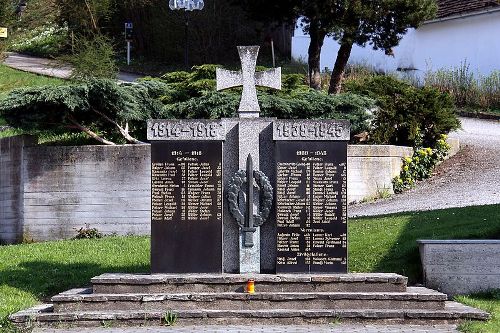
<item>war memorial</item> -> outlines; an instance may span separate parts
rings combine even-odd
[[[217,69],[217,86],[219,90],[242,86],[242,96],[238,118],[214,120],[149,120],[148,137],[151,143],[151,274],[130,274],[110,273],[92,278],[92,288],[74,289],[54,296],[49,303],[11,315],[11,320],[19,326],[25,326],[34,322],[41,326],[98,326],[107,320],[122,325],[159,325],[174,313],[179,324],[258,323],[328,323],[335,320],[408,323],[429,322],[452,322],[465,319],[487,320],[487,313],[447,300],[447,295],[422,287],[407,287],[407,277],[390,273],[348,273],[347,190],[347,144],[350,138],[350,125],[347,121],[327,120],[287,120],[260,118],[256,86],[281,89],[281,72],[279,68],[261,72],[255,71],[259,47],[238,47],[243,69],[239,72]]]

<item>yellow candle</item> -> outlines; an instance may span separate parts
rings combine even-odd
[[[251,294],[255,293],[255,281],[252,279],[251,279],[247,281],[247,293]]]

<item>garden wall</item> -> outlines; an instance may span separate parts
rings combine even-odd
[[[22,240],[33,240],[37,241],[68,238],[75,236],[78,230],[87,225],[107,234],[116,233],[121,235],[132,234],[150,234],[150,145],[52,147],[35,145],[33,139],[23,136],[4,139],[0,139],[1,148],[0,195],[0,243],[11,243]],[[392,192],[391,179],[398,174],[401,166],[401,158],[412,154],[412,148],[389,146],[350,146],[348,150],[348,202],[358,201],[364,198],[377,196],[382,190]]]

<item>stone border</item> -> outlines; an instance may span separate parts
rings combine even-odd
[[[223,274],[219,275],[207,274],[189,274],[185,275],[165,274],[111,274],[107,273],[91,279],[92,284],[134,284],[145,285],[162,283],[166,284],[193,283],[215,284],[228,283],[238,284],[245,283],[250,279],[254,279],[256,283],[268,282],[275,283],[305,283],[310,282],[333,283],[337,282],[350,283],[357,283],[361,282],[368,283],[383,283],[406,284],[407,278],[398,274],[388,273],[387,274],[381,273],[366,274],[362,273],[319,275],[314,275],[300,274],[292,275],[242,274]]]

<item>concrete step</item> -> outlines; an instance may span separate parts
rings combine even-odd
[[[55,312],[80,311],[147,310],[195,310],[199,309],[214,310],[232,310],[299,309],[359,309],[363,308],[378,309],[444,309],[444,303],[447,299],[447,295],[425,288],[413,287],[407,289],[407,292],[260,292],[254,294],[240,293],[204,293],[142,294],[138,293],[116,294],[94,294],[91,289],[74,289],[55,296],[51,299]]]
[[[324,275],[292,274],[269,275],[263,274],[250,275],[246,274],[195,274],[191,275],[155,274],[105,274],[95,277],[91,280],[94,293],[105,294],[144,293],[183,293],[206,292],[242,292],[249,278],[255,280],[256,291],[263,292],[293,292],[297,291],[306,292],[405,292],[407,285],[407,277],[390,273],[355,273],[351,274]]]
[[[419,324],[455,323],[464,320],[489,320],[489,315],[485,312],[454,302],[446,302],[445,308],[441,310],[405,309],[351,309],[293,310],[289,309],[269,310],[179,310],[171,311],[178,316],[177,325],[249,324],[324,324],[338,321],[347,322],[351,321],[362,322]],[[52,304],[45,304],[11,315],[10,320],[18,327],[34,326],[43,327],[96,327],[108,323],[113,326],[159,325],[163,323],[167,311],[150,310],[144,311],[76,311],[54,313]]]

